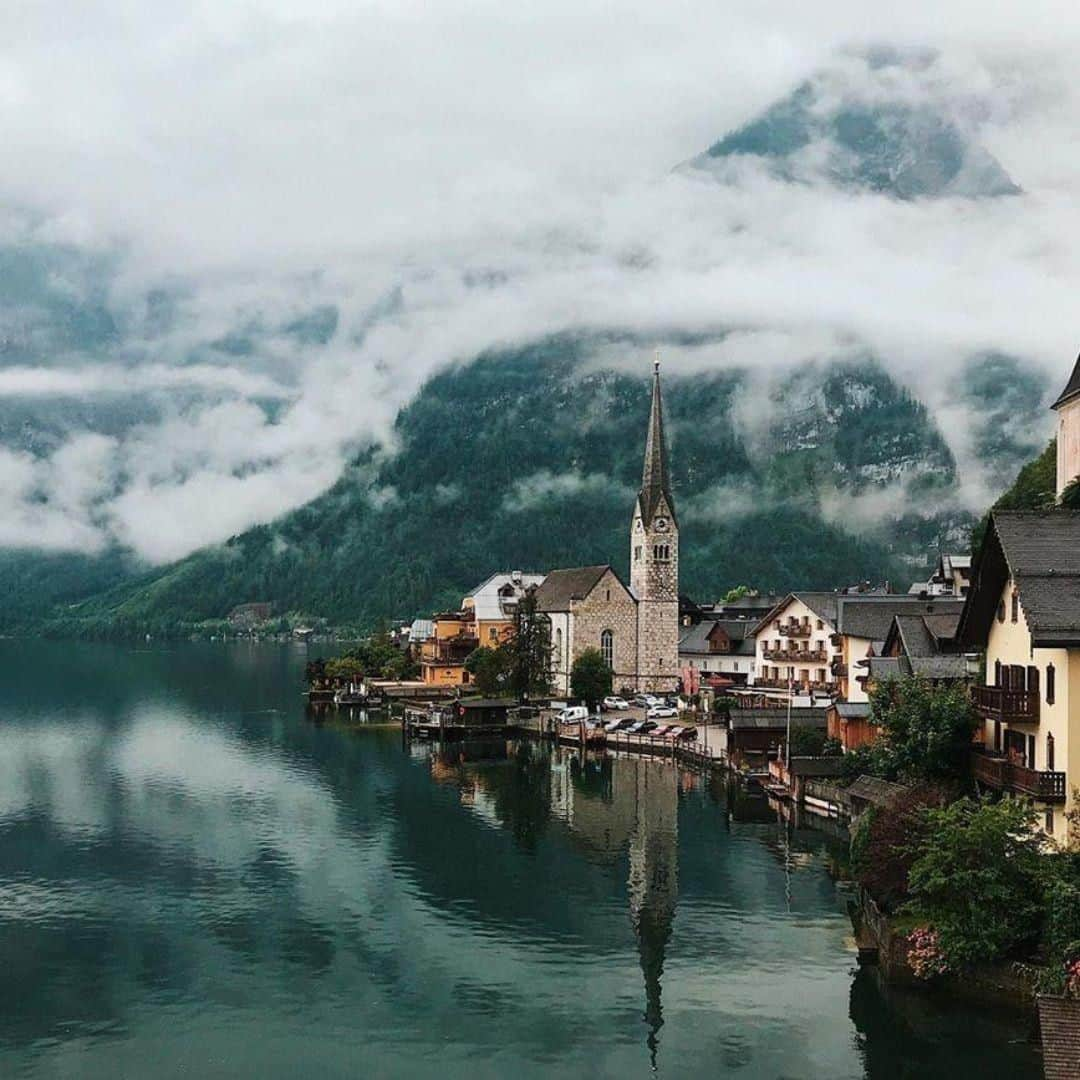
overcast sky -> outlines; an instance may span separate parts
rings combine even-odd
[[[950,373],[980,349],[1006,348],[1062,380],[1076,347],[1075,304],[1080,286],[1080,115],[1073,67],[1080,47],[1080,6],[1064,2],[833,2],[452,4],[271,2],[247,4],[11,0],[0,7],[0,115],[5,151],[0,183],[0,240],[17,245],[64,244],[115,256],[106,289],[125,336],[113,356],[48,355],[38,370],[0,370],[0,396],[84,399],[128,379],[133,390],[178,403],[161,421],[118,434],[79,430],[47,457],[0,449],[0,544],[91,550],[117,540],[154,562],[176,557],[294,507],[334,482],[352,449],[385,435],[396,411],[430,372],[489,346],[574,327],[622,327],[647,333],[737,327],[738,335],[704,354],[671,356],[674,369],[747,363],[764,368],[871,348],[948,420]],[[818,186],[781,184],[750,168],[721,185],[670,171],[817,71],[840,70],[842,92],[865,96],[883,92],[849,52],[870,43],[933,48],[941,55],[922,80],[888,90],[935,103],[993,153],[1025,192],[1015,199],[905,203]],[[271,330],[321,302],[338,305],[342,320],[328,347],[307,348]],[[251,323],[267,327],[254,357],[191,361],[193,347]],[[161,286],[180,295],[180,318],[163,334],[144,323],[146,292]],[[948,431],[964,460],[962,421]]]

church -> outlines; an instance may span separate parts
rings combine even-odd
[[[552,686],[557,694],[568,694],[573,661],[589,648],[598,649],[614,673],[613,686],[618,691],[674,691],[678,684],[678,589],[679,529],[671,491],[658,360],[654,365],[651,406],[646,438],[642,481],[630,523],[630,582],[628,587],[609,564],[550,571],[536,593],[538,607],[551,620]]]

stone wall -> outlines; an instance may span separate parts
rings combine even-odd
[[[574,603],[570,647],[573,660],[590,648],[601,649],[601,635],[606,628],[613,632],[613,686],[617,692],[624,687],[633,688],[636,682],[638,646],[637,604],[613,571],[609,569],[585,599]]]

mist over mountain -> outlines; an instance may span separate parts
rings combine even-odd
[[[336,271],[259,275],[231,268],[203,276],[136,272],[128,255],[59,242],[22,220],[0,236],[0,497],[0,587],[12,625],[91,633],[161,631],[224,616],[235,603],[270,599],[277,609],[366,624],[451,603],[492,569],[626,560],[626,525],[640,465],[649,358],[662,349],[677,497],[684,529],[683,589],[706,598],[732,585],[828,587],[867,577],[906,586],[941,549],[963,547],[974,518],[1048,435],[1053,359],[1048,328],[1032,319],[1019,332],[1000,307],[980,307],[979,245],[992,235],[1014,294],[1052,306],[1065,282],[1045,281],[1021,256],[1046,220],[979,137],[993,111],[978,87],[957,91],[955,73],[936,53],[872,50],[844,54],[671,174],[587,205],[554,207],[549,226],[538,232],[532,219],[500,246],[444,247],[387,261],[345,259]]]

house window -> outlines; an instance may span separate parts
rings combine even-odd
[[[1018,593],[1014,590],[1011,597],[1011,611],[1010,616],[1012,624],[1018,622]]]
[[[1000,599],[997,610],[997,621],[1000,623],[1004,623],[1005,619],[1005,610],[1004,599]]]
[[[605,662],[610,669],[613,665],[613,634],[611,630],[607,629],[602,632],[600,638],[600,643],[601,653]]]
[[[1053,664],[1048,664],[1046,671],[1046,686],[1045,691],[1047,704],[1054,704],[1055,698],[1055,668]]]
[[[996,659],[994,667],[994,686],[999,687],[1002,685],[1001,678],[1002,667],[1000,659]]]
[[[1046,739],[1046,767],[1047,771],[1055,771],[1055,747],[1053,735],[1048,733]]]
[[[1037,695],[1039,692],[1039,668],[1030,665],[1027,669],[1027,690]]]
[[[824,629],[823,619],[817,619],[816,627],[819,631]]]
[[[1054,812],[1052,808],[1045,810],[1044,821],[1044,826],[1045,832],[1049,835],[1053,835],[1054,829]]]

